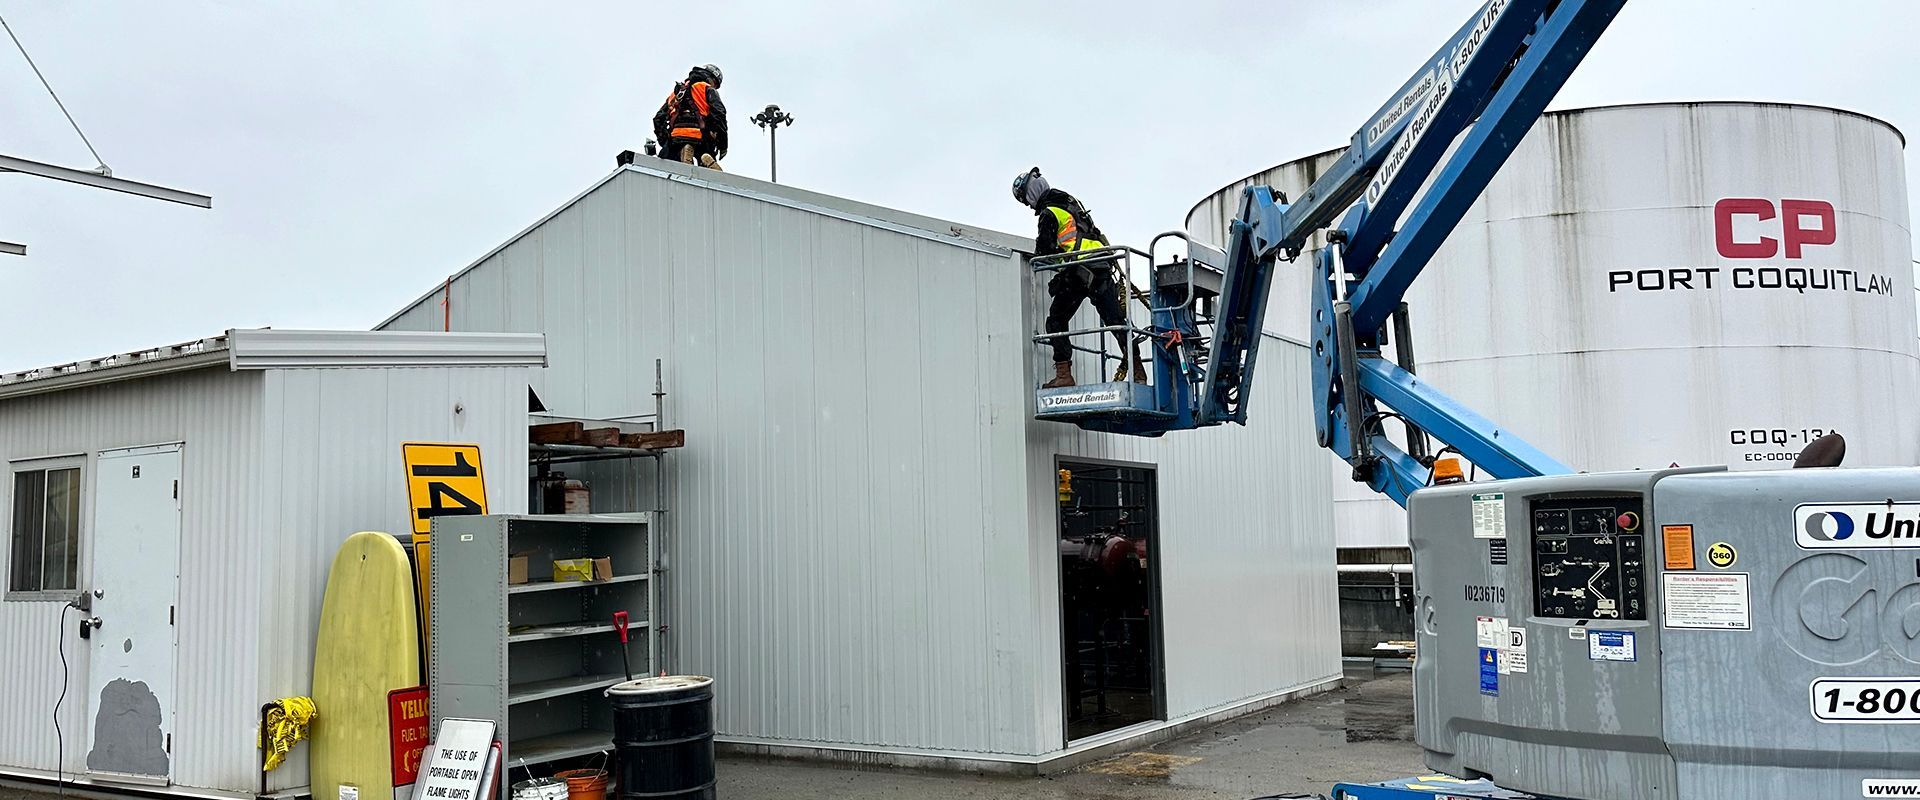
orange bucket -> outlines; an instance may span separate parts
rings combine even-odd
[[[558,772],[553,776],[566,781],[569,800],[605,800],[609,781],[607,770],[601,769],[577,769]]]

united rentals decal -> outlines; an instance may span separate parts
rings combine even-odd
[[[1798,547],[1810,550],[1920,548],[1920,503],[1883,501],[1876,503],[1815,503],[1798,505],[1795,510],[1794,533]]]
[[[1120,403],[1122,399],[1121,390],[1115,386],[1044,395],[1038,399],[1041,412],[1070,410],[1085,407],[1102,406]]]

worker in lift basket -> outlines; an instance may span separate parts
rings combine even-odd
[[[1036,167],[1016,177],[1011,188],[1015,198],[1033,210],[1039,222],[1035,246],[1036,257],[1103,248],[1105,239],[1085,207],[1072,195],[1051,187]],[[1048,333],[1065,332],[1083,300],[1091,300],[1103,327],[1127,324],[1122,283],[1115,280],[1114,264],[1104,263],[1092,268],[1078,265],[1055,271],[1047,286],[1052,299],[1044,326]],[[1076,386],[1071,369],[1072,348],[1067,336],[1052,339],[1055,378],[1043,384],[1044,389]],[[1135,383],[1146,383],[1147,379],[1139,352],[1125,331],[1114,331],[1125,357],[1113,380],[1126,381],[1130,373]]]
[[[727,155],[728,144],[726,110],[717,92],[722,82],[722,73],[716,65],[694,66],[684,81],[678,82],[653,119],[654,138],[663,144],[662,157],[721,171],[719,161]]]

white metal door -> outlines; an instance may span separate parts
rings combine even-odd
[[[169,783],[175,676],[174,605],[176,601],[180,528],[179,482],[181,475],[181,449],[179,444],[101,452],[96,465],[91,562],[94,627],[88,673],[89,745],[86,768],[95,778],[150,783]]]

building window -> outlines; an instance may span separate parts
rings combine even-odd
[[[58,463],[38,462],[25,469],[17,465],[13,473],[10,562],[8,588],[10,592],[50,592],[75,590],[77,586],[81,493],[81,470],[77,462]]]

